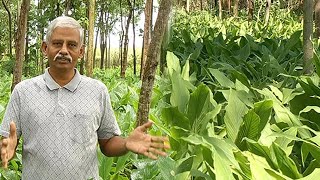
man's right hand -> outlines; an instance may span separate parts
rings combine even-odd
[[[13,122],[14,121],[10,122],[10,132],[9,137],[3,137],[0,144],[1,146],[1,153],[2,167],[7,168],[8,166],[8,161],[12,159],[14,157],[17,144],[17,140],[16,127],[15,123]]]

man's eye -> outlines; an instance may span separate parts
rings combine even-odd
[[[53,42],[54,47],[55,46],[59,46],[63,44],[59,42],[58,42]]]
[[[69,44],[69,46],[73,48],[77,47],[77,45],[75,44]]]

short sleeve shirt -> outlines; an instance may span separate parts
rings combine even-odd
[[[28,80],[23,81],[16,86],[10,98],[1,127],[1,135],[8,136],[9,128],[9,123],[13,120],[16,124],[18,137],[23,136],[23,151],[22,158],[23,164],[22,175],[22,179],[31,180],[45,179],[48,180],[94,179],[99,179],[97,152],[97,145],[98,139],[107,139],[120,134],[120,130],[115,118],[111,105],[107,88],[102,82],[88,77],[82,76],[75,68],[75,75],[71,81],[62,88],[55,82],[46,69],[44,74]]]

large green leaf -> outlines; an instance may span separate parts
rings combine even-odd
[[[275,157],[271,152],[270,148],[266,146],[264,146],[260,144],[259,143],[249,139],[246,139],[246,140],[248,144],[249,151],[259,156],[261,156],[265,158],[269,165],[272,169],[278,169],[278,167],[277,162]]]
[[[139,160],[135,162],[134,161],[134,166],[138,169],[133,169],[131,175],[131,179],[134,180],[149,179],[153,179],[158,175],[159,171],[158,166],[155,164],[157,163],[156,161],[146,160],[142,159],[144,160]]]
[[[315,145],[311,143],[302,142],[304,143],[302,144],[301,148],[302,162],[304,163],[309,153],[311,154],[314,159],[315,157],[315,159],[319,164],[320,162],[320,147]]]
[[[302,176],[302,174],[300,174],[296,165],[292,159],[288,157],[284,151],[278,146],[279,145],[274,144],[272,145],[272,149],[274,153],[277,160],[277,161],[279,168],[283,174],[289,177],[294,179],[301,178]]]
[[[226,87],[230,88],[234,87],[234,83],[221,72],[219,70],[215,69],[209,68],[210,73],[213,75],[222,87]]]
[[[180,74],[175,71],[173,71],[172,76],[172,91],[170,99],[170,104],[171,102],[172,106],[177,106],[180,112],[186,112],[187,104],[189,100],[190,97],[188,88],[186,85],[185,80],[183,80]]]
[[[164,108],[161,113],[162,117],[162,119],[167,123],[165,124],[176,126],[183,128],[187,130],[191,130],[191,125],[189,120],[184,114],[179,111],[177,107],[171,107],[167,108]]]
[[[175,172],[175,174],[179,174],[187,171],[191,171],[193,164],[193,158],[195,157],[191,156],[187,158],[182,161],[178,166]]]
[[[315,65],[317,75],[320,77],[320,60],[318,55],[315,51],[313,54],[313,61]]]
[[[235,159],[236,159],[239,164],[239,165],[241,169],[242,177],[246,180],[251,180],[252,178],[252,174],[250,168],[250,162],[249,162],[247,157],[240,152],[242,151],[238,151],[234,152]]]
[[[320,175],[320,168],[315,169],[310,175],[309,175],[300,179],[301,180],[314,180],[319,179]]]
[[[247,43],[245,46],[241,47],[242,48],[238,51],[236,52],[239,53],[235,56],[234,56],[238,61],[242,62],[246,62],[249,57],[251,52],[250,49],[250,45]]]
[[[297,128],[293,127],[294,128],[289,128],[289,129],[281,133],[281,136],[277,137],[277,138],[274,142],[282,148],[282,149],[286,154],[288,156],[292,153],[293,143],[292,144],[293,140],[290,138],[286,138],[289,137],[296,137],[297,133]]]
[[[273,104],[272,100],[263,100],[265,101],[261,101],[254,104],[254,112],[260,117],[259,132],[261,132],[264,128],[267,123],[268,123],[271,113],[273,105]]]
[[[124,155],[117,158],[116,159],[116,163],[115,161],[116,167],[116,169],[115,173],[119,173],[125,169],[125,165],[126,167],[127,165],[130,160],[131,153],[128,153]]]
[[[190,121],[193,131],[193,132],[198,133],[206,126],[210,119],[212,119],[216,116],[219,111],[221,107],[221,106],[216,107],[218,108],[214,108],[214,104],[216,104],[216,103],[213,99],[211,90],[206,86],[202,84],[191,94],[189,103],[188,104],[188,109],[187,114],[188,118]]]
[[[177,56],[175,56],[173,52],[167,52],[167,57],[166,55],[167,61],[167,68],[168,66],[169,75],[172,76],[174,70],[175,71],[179,73],[181,72],[181,69],[179,60]]]
[[[259,131],[260,119],[258,115],[252,110],[251,110],[244,116],[243,120],[243,124],[240,127],[239,132],[235,141],[235,143],[239,148],[239,149],[243,150],[247,149],[246,145],[246,141],[242,141],[244,140],[242,139],[246,137],[250,139],[256,140],[260,137],[257,136],[259,135],[261,131]]]
[[[253,177],[249,179],[254,179],[273,180],[288,180],[289,178],[283,175],[276,170],[270,167],[265,158],[259,156],[251,153],[249,152],[243,152],[244,154],[247,158],[250,164],[250,168],[252,176]]]
[[[218,180],[231,180],[236,179],[233,176],[233,174],[231,168],[228,163],[221,158],[219,153],[214,153],[214,166],[216,178]]]
[[[228,102],[228,104],[225,108],[226,114],[225,112],[224,120],[229,138],[233,141],[235,141],[241,125],[243,121],[243,116],[246,112],[247,113],[248,108],[246,106],[237,95],[238,95],[237,91],[231,89],[228,91],[223,93],[226,98]]]
[[[5,108],[3,108],[5,107],[0,104],[0,114],[3,110],[4,111]]]
[[[175,176],[174,171],[176,167],[175,162],[174,160],[169,157],[160,157],[158,161],[157,159],[157,164],[159,168],[160,173],[159,174],[160,177],[163,177],[161,178],[165,180],[168,179],[174,179]]]
[[[189,76],[190,67],[189,63],[189,59],[188,58],[184,66],[183,67],[181,74],[182,78],[187,81],[191,80],[190,79]]]

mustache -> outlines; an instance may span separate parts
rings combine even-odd
[[[70,55],[66,55],[58,54],[54,57],[53,61],[62,60],[66,60],[70,62],[72,62],[72,57]]]

